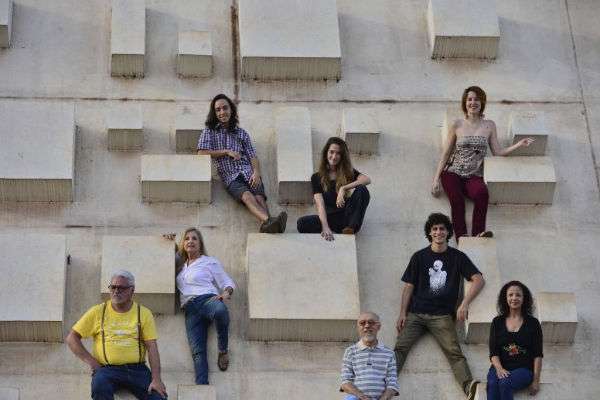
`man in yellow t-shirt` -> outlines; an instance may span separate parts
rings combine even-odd
[[[120,388],[127,388],[140,400],[157,400],[167,398],[167,393],[160,374],[160,359],[156,341],[157,337],[154,320],[151,311],[132,300],[135,284],[134,276],[128,271],[119,270],[113,273],[109,287],[111,300],[91,307],[72,328],[66,339],[67,344],[73,353],[92,368],[91,397],[95,400],[113,400],[115,391]],[[91,355],[83,345],[81,338],[93,337],[93,349]],[[147,352],[150,369],[144,363]]]

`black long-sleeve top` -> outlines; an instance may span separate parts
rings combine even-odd
[[[539,322],[535,317],[529,316],[525,316],[522,325],[518,332],[509,332],[506,327],[506,318],[502,316],[496,316],[492,322],[490,330],[489,346],[490,358],[494,356],[499,356],[503,368],[510,371],[519,368],[527,368],[533,371],[533,363],[535,358],[539,357],[543,357],[543,339],[541,327]]]

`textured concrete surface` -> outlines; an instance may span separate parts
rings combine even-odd
[[[446,107],[458,107],[463,88],[471,84],[481,85],[488,93],[486,116],[496,122],[501,143],[510,143],[507,135],[511,112],[544,111],[549,135],[547,151],[556,168],[557,182],[553,206],[515,205],[490,205],[487,226],[494,231],[502,280],[520,279],[534,291],[575,292],[579,322],[573,345],[546,345],[542,382],[552,382],[551,390],[539,394],[563,400],[600,398],[597,367],[600,356],[600,291],[597,237],[600,232],[597,175],[600,144],[599,3],[595,0],[507,0],[496,3],[502,36],[496,61],[458,60],[431,61],[427,30],[427,0],[357,2],[337,0],[342,62],[341,81],[240,81],[232,36],[232,2],[147,0],[147,53],[144,79],[110,78],[111,1],[20,0],[14,4],[12,48],[0,51],[0,105],[19,100],[74,102],[78,131],[75,156],[74,203],[0,203],[0,230],[65,234],[72,261],[67,273],[65,327],[70,327],[88,307],[100,301],[101,238],[105,235],[155,235],[199,225],[210,255],[219,258],[239,286],[229,306],[232,321],[230,335],[231,366],[224,374],[213,365],[217,350],[214,329],[209,332],[210,379],[219,399],[338,399],[340,361],[347,343],[247,341],[248,297],[245,269],[246,235],[257,231],[257,223],[242,206],[228,196],[219,180],[214,180],[211,204],[140,202],[140,153],[108,152],[105,118],[111,105],[125,98],[142,105],[146,154],[175,154],[174,123],[178,104],[197,104],[205,116],[209,100],[220,91],[239,99],[240,124],[251,133],[259,156],[272,213],[289,212],[288,233],[295,232],[294,223],[299,216],[314,212],[314,205],[280,207],[277,202],[275,110],[285,106],[307,106],[311,115],[314,160],[328,137],[338,132],[344,107],[376,108],[382,133],[378,157],[352,157],[353,164],[372,178],[371,201],[361,233],[356,237],[361,308],[379,311],[383,322],[381,340],[393,347],[403,271],[412,253],[427,244],[422,232],[423,221],[431,210],[449,212],[447,198],[433,199],[428,192],[441,147],[440,131]],[[19,388],[22,400],[89,399],[90,371],[60,343],[0,343],[0,386]],[[465,398],[436,342],[428,335],[411,352],[400,378],[400,398],[461,400]],[[179,384],[193,385],[193,369],[182,314],[157,316],[163,375],[172,399]],[[175,69],[178,31],[197,30],[213,32],[213,77],[206,79],[179,79]],[[475,377],[483,379],[489,366],[487,345],[462,345]]]
[[[179,385],[177,389],[177,400],[195,400],[199,399],[206,400],[216,400],[216,392],[214,386],[198,385],[199,386],[191,385]]]
[[[462,237],[458,248],[466,254],[481,272],[484,278],[486,283],[483,289],[471,304],[469,308],[468,320],[464,322],[465,334],[465,342],[475,344],[487,344],[489,336],[491,322],[496,314],[496,304],[497,294],[503,284],[497,258],[497,247],[495,239],[470,237]],[[471,284],[469,281],[465,281],[464,289],[466,293],[469,289]]]
[[[250,340],[331,341],[351,340],[356,337],[355,326],[360,307],[356,263],[356,247],[354,235],[338,235],[335,241],[329,242],[323,240],[319,234],[287,234],[283,235],[259,234],[249,234],[247,242],[247,265],[249,322],[247,335]]]
[[[212,57],[212,41],[210,32],[202,31],[187,31],[178,33],[177,73],[183,77],[209,77],[212,73],[213,64]]]
[[[175,121],[175,148],[177,153],[196,153],[199,137],[204,127],[204,122],[206,111],[205,109],[200,109],[194,105],[186,104],[177,105],[177,113]]]
[[[542,327],[545,342],[550,343],[569,344],[573,342],[575,337],[578,322],[575,293],[541,292],[536,294],[537,315]]]
[[[276,118],[277,150],[277,164],[278,198],[280,204],[303,204],[312,203],[313,197],[311,183],[311,176],[314,171],[312,167],[313,163],[311,121],[309,109],[305,107],[286,107],[276,110]]]
[[[377,118],[376,110],[371,108],[345,108],[343,111],[341,129],[341,135],[347,143],[349,148],[352,153],[369,155],[373,154],[377,154],[378,150],[379,137],[381,133]]]
[[[30,342],[62,342],[65,303],[66,275],[66,239],[64,235],[48,235],[17,232],[0,234],[0,252],[2,256],[3,281],[0,292],[0,341]]]
[[[541,382],[540,386],[540,390],[534,398],[541,400],[546,400],[561,399],[563,395],[562,393],[557,393],[555,387],[551,383]],[[486,383],[482,383],[478,385],[476,394],[474,400],[487,400],[486,387]],[[514,399],[519,400],[532,399],[527,389],[519,391],[514,394]]]
[[[339,79],[341,75],[341,51],[337,9],[335,0],[240,0],[239,5],[239,25],[242,78],[263,80],[276,79]]]
[[[13,7],[12,0],[0,0],[0,48],[6,48],[10,47],[11,38],[12,30],[12,19]]]
[[[107,118],[108,146],[108,150],[119,151],[137,151],[142,149],[144,142],[142,109],[141,104],[120,103],[113,106],[110,111]]]
[[[155,313],[166,314],[175,314],[175,282],[169,278],[175,275],[174,248],[174,243],[159,236],[116,236],[108,235],[103,237],[100,290],[104,299],[110,298],[110,292],[108,287],[112,273],[120,268],[129,271],[135,276],[135,299],[146,306]]]
[[[487,157],[484,162],[484,179],[488,187],[490,203],[507,204],[553,204],[554,195],[557,178],[551,157],[534,157],[522,156],[520,157]]]
[[[19,390],[14,388],[0,388],[0,399],[5,400],[19,400]]]
[[[545,156],[549,132],[547,130],[545,123],[545,115],[540,112],[516,112],[511,114],[509,128],[509,136],[511,144],[515,143],[524,138],[530,138],[535,139],[533,143],[526,147],[521,147],[512,152],[511,156]]]
[[[429,0],[427,19],[432,58],[469,58],[496,59],[500,37],[500,30],[495,0],[468,0],[457,2],[450,0]]]
[[[141,176],[142,200],[146,202],[178,202],[209,203],[211,199],[211,166],[210,156],[186,155],[170,155],[141,155]]]
[[[144,64],[146,33],[146,15],[145,0],[112,0],[111,17],[111,76],[144,77]]]

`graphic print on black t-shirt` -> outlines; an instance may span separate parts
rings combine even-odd
[[[430,291],[433,295],[437,295],[443,293],[443,289],[445,288],[447,276],[447,272],[442,270],[443,266],[443,260],[435,260],[432,268],[429,268]]]

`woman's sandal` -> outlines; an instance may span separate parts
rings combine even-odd
[[[218,366],[221,371],[226,371],[228,368],[229,364],[229,360],[228,353],[226,352],[219,352],[218,356],[218,360],[217,362]]]

